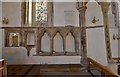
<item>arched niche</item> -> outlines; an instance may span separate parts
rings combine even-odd
[[[30,33],[27,34],[27,45],[35,45],[35,34],[30,32]]]
[[[71,32],[70,31],[66,37],[66,51],[69,52],[75,52],[75,40]]]
[[[86,5],[87,8],[85,14],[86,26],[98,26],[103,25],[103,16],[101,8],[102,7],[98,4],[99,3],[94,0],[90,0]],[[95,19],[95,23],[93,22]]]
[[[48,32],[45,32],[41,39],[41,50],[44,52],[50,52],[50,38],[47,33]]]
[[[53,40],[54,42],[53,46],[54,44],[53,48],[54,46],[54,51],[59,52],[63,52],[63,39],[59,32],[57,32]]]
[[[9,36],[9,46],[12,47],[16,47],[20,46],[20,37],[19,33],[10,33]]]

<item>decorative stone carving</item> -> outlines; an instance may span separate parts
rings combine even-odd
[[[67,55],[68,51],[67,53],[65,49],[67,48],[65,47],[66,41],[65,42],[66,38],[66,37],[69,32],[71,32],[75,40],[75,54],[73,55],[78,55],[79,54],[78,50],[79,52],[79,46],[78,48],[79,41],[78,40],[79,36],[78,38],[79,31],[79,27],[45,27],[43,30],[48,33],[48,34],[50,37],[50,41],[51,43],[50,44],[51,48],[50,46],[51,50],[50,48],[51,53],[47,54],[49,53],[44,54],[45,55],[56,55],[54,54],[59,55],[57,54],[63,55]],[[63,42],[63,52],[59,53],[54,51],[53,43],[54,45],[53,40],[54,38],[58,32],[60,32],[58,33],[62,36]],[[39,31],[41,32],[37,32],[39,33],[38,36],[37,45],[40,46],[40,41],[43,34],[43,31]],[[41,52],[41,48],[39,46],[37,51],[38,51],[40,52],[36,55],[43,55],[43,53],[45,52]]]
[[[80,6],[80,7],[77,8],[79,12],[80,18],[78,19],[83,19],[78,22],[80,22],[79,26],[80,24],[80,29],[81,37],[80,35],[81,41],[81,50],[82,54],[80,55],[82,55],[81,59],[81,63],[84,65],[88,64],[87,63],[87,51],[86,38],[86,25],[85,16],[85,12],[87,8],[86,5],[87,3],[86,2],[82,2]]]
[[[17,30],[16,29],[14,30],[14,29],[8,29],[5,31],[5,46],[9,47],[9,46],[12,47],[12,46],[15,46],[16,47],[16,46],[21,46],[22,45],[22,39],[21,38],[22,35],[21,35],[21,31],[17,29]],[[17,36],[16,39],[13,38],[13,36]],[[18,44],[16,42],[18,42]],[[16,40],[16,42],[15,41]],[[10,44],[11,43],[11,44]],[[15,43],[16,43],[16,44]],[[17,44],[17,45],[16,45]]]
[[[66,55],[71,56],[75,55],[73,56],[79,55],[80,51],[79,48],[80,44],[79,40],[80,42],[80,28],[78,27],[22,27],[12,28],[8,27],[6,28],[5,29],[5,34],[6,32],[5,36],[6,34],[5,38],[8,40],[5,40],[6,45],[4,46],[10,46],[8,45],[9,43],[9,34],[11,33],[15,33],[15,32],[20,34],[20,46],[22,46],[26,48],[27,50],[27,54],[29,57],[30,51],[34,46],[36,49],[36,55],[43,56],[59,56]],[[53,44],[54,40],[53,42],[55,35],[56,37],[56,35],[58,32],[61,36],[63,40],[63,52],[61,52],[59,53],[54,51],[54,44],[53,46],[54,42]],[[75,49],[74,53],[68,52],[66,50],[66,36],[69,34],[67,33],[71,33],[74,38],[75,42],[74,41]],[[45,52],[41,50],[41,39],[44,35],[46,32],[50,38],[50,52]],[[33,45],[31,45],[27,44],[27,40],[30,38],[27,37],[29,33],[30,34],[33,33],[34,35],[35,41],[34,39],[35,44]]]
[[[103,14],[103,21],[104,23],[105,35],[106,44],[107,56],[109,62],[111,58],[111,53],[110,40],[109,32],[109,28],[108,25],[109,27],[108,20],[108,12],[110,4],[109,2],[100,2],[101,7]]]

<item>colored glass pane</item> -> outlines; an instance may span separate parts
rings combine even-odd
[[[36,21],[41,22],[39,23],[43,23],[47,22],[47,0],[36,0]]]

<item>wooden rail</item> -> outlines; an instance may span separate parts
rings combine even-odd
[[[114,60],[120,60],[120,56],[119,58],[111,58]]]
[[[6,77],[6,61],[3,59],[1,59],[0,62],[0,77]]]
[[[107,67],[103,66],[94,60],[88,57],[87,58],[88,62],[95,66],[96,67],[103,73],[107,75],[109,77],[120,77],[118,75],[114,73],[109,69]],[[90,72],[90,68],[88,68],[89,70]]]

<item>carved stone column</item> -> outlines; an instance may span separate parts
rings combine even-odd
[[[109,31],[108,18],[108,12],[110,3],[106,2],[102,2],[100,3],[103,15],[104,28],[105,32],[105,39],[106,43],[107,57],[108,61],[110,61],[111,55],[110,41]]]
[[[26,47],[27,43],[27,33],[24,31],[22,31],[22,37],[23,35],[22,40],[22,46]]]
[[[24,4],[23,8],[25,9],[24,12],[25,13],[22,19],[24,18],[25,20],[24,19],[24,24],[30,24],[28,22],[29,18],[28,20],[29,14],[29,1],[27,0],[26,1]]]
[[[74,38],[75,48],[76,55],[77,55],[81,54],[79,52],[80,50],[79,49],[80,37],[80,29],[78,28],[74,28],[73,31]]]
[[[53,55],[54,51],[55,53],[54,48],[54,38],[56,34],[56,29],[52,27],[50,28],[46,28],[49,36],[50,38],[50,55]]]
[[[63,40],[63,52],[65,56],[67,52],[66,51],[66,36],[62,36]]]
[[[80,25],[80,31],[81,35],[80,39],[81,37],[81,53],[82,51],[81,55],[82,55],[81,59],[81,63],[84,65],[88,64],[87,63],[87,51],[86,38],[86,27],[85,16],[85,12],[87,8],[86,5],[85,6],[83,2],[82,7],[81,5],[78,9],[80,17],[79,19],[82,19],[78,22],[80,22],[79,27]]]
[[[53,55],[54,49],[53,51],[54,47],[54,39],[53,41],[54,37],[50,37],[50,47],[51,55]]]
[[[38,56],[41,50],[41,39],[39,35],[39,28],[37,28],[35,32],[36,36],[35,34],[36,42],[35,46],[36,48],[36,53]]]
[[[118,65],[118,70],[117,68],[118,72],[118,75],[120,75],[120,65]]]
[[[78,44],[76,36],[74,39],[75,49],[75,51],[78,55],[78,48],[77,50]]]
[[[48,2],[48,8],[47,6],[48,10],[48,24],[46,25],[51,26],[53,26],[53,18],[54,14],[53,7],[54,9],[53,4],[53,2]]]

